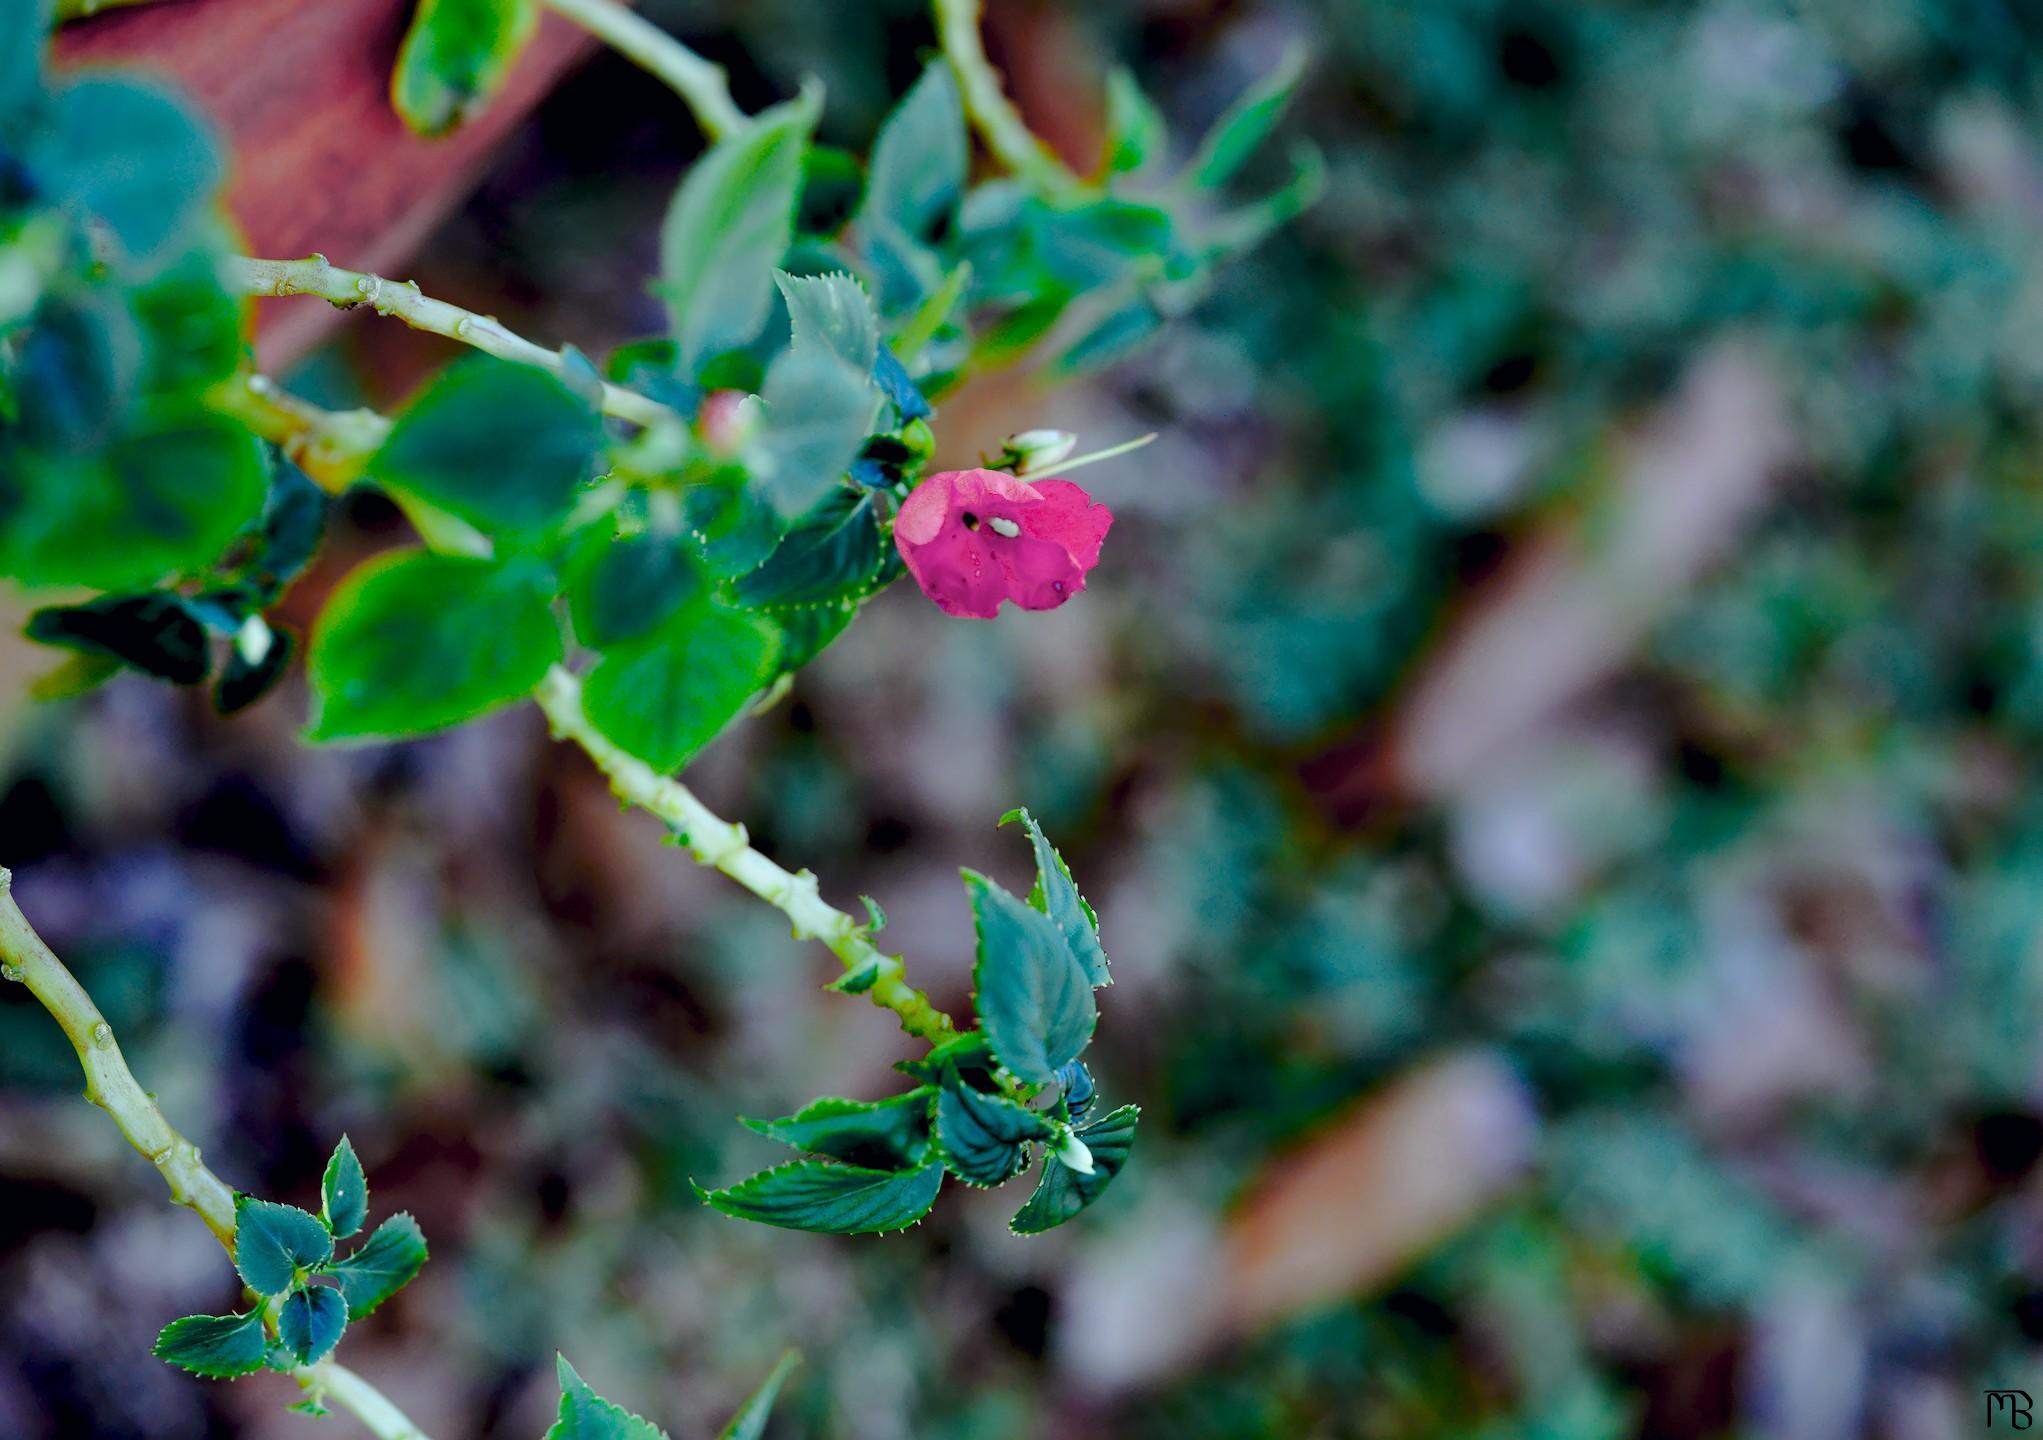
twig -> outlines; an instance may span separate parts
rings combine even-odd
[[[345,412],[329,411],[290,396],[265,375],[245,372],[215,387],[206,397],[212,408],[244,424],[252,433],[277,445],[308,477],[328,491],[339,493],[355,482],[388,435],[392,422],[377,412],[364,409]]]
[[[705,135],[713,141],[744,128],[749,119],[731,99],[725,72],[647,20],[611,0],[541,0],[548,8],[587,30],[672,88],[687,104]]]
[[[496,320],[423,295],[415,282],[400,282],[334,265],[321,254],[298,260],[271,260],[236,256],[223,261],[222,278],[227,287],[247,296],[314,296],[346,309],[363,304],[414,328],[454,339],[503,359],[564,374],[564,355],[520,337]],[[682,421],[682,417],[665,405],[626,388],[605,382],[602,387],[603,412],[643,426]]]
[[[1047,144],[1033,134],[1007,95],[985,52],[980,27],[981,0],[931,0],[941,47],[957,79],[966,110],[989,150],[1013,173],[1051,195],[1067,195],[1087,188]]]
[[[203,1164],[198,1147],[174,1129],[128,1067],[115,1035],[84,987],[36,933],[12,896],[12,873],[0,867],[0,978],[24,984],[59,1024],[75,1048],[86,1079],[86,1099],[106,1111],[132,1146],[154,1163],[168,1185],[172,1201],[196,1212],[232,1259],[235,1247],[236,1216],[233,1190]],[[357,1417],[378,1440],[428,1440],[427,1436],[369,1382],[329,1360],[291,1372],[306,1393],[321,1393]]]

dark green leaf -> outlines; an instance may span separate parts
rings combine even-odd
[[[1272,72],[1238,99],[1214,124],[1202,141],[1190,168],[1192,182],[1202,188],[1213,189],[1229,180],[1276,127],[1304,72],[1306,55],[1303,45],[1293,44]]]
[[[541,1440],[668,1440],[666,1433],[651,1423],[596,1395],[563,1356],[557,1356],[557,1369],[562,1395],[557,1419]]]
[[[962,1083],[953,1075],[947,1078],[935,1106],[935,1138],[947,1168],[962,1181],[981,1187],[998,1185],[1020,1172],[1026,1163],[1026,1142],[1049,1136],[1051,1128],[1043,1116],[1002,1096],[985,1094]]]
[[[882,967],[879,958],[869,956],[858,965],[824,987],[832,992],[850,995],[863,994],[872,989],[880,977]]]
[[[942,1183],[943,1167],[935,1162],[910,1171],[876,1170],[829,1161],[804,1160],[769,1169],[723,1190],[695,1189],[704,1202],[728,1215],[784,1228],[840,1234],[873,1233],[904,1229],[930,1210]]]
[[[41,643],[112,657],[138,670],[176,684],[195,684],[205,680],[210,664],[206,630],[185,599],[173,592],[154,591],[142,594],[107,596],[80,606],[44,608],[33,613],[25,630],[29,637]]]
[[[1046,914],[1062,934],[1095,987],[1111,983],[1108,964],[1098,937],[1098,917],[1078,890],[1066,864],[1025,808],[1017,808],[1000,817],[1001,826],[1018,819],[1024,826],[1032,843],[1038,876],[1029,896],[1029,903]]]
[[[139,392],[145,353],[134,316],[103,288],[56,296],[44,303],[19,341],[19,357],[14,369],[17,388],[16,403],[21,416],[19,436],[28,445],[78,453],[101,448],[126,425],[131,405]]]
[[[749,1130],[793,1147],[875,1169],[897,1169],[919,1165],[927,1155],[931,1088],[924,1086],[897,1096],[871,1102],[835,1097],[818,1098],[792,1115],[774,1120],[742,1120]]]
[[[1107,74],[1107,98],[1108,102],[1106,168],[1109,174],[1140,173],[1162,157],[1167,138],[1167,131],[1162,115],[1125,67],[1115,66]]]
[[[527,562],[496,562],[437,556],[412,549],[369,561],[351,574],[328,601],[311,640],[308,668],[314,699],[309,738],[322,741],[417,735],[446,728],[523,697],[562,656],[562,641],[549,607],[551,584],[543,569]]]
[[[1083,1063],[1075,1061],[1059,1069],[1057,1082],[1066,1117],[1073,1124],[1082,1123],[1091,1110],[1096,1098],[1096,1087],[1089,1070]]]
[[[715,144],[688,173],[670,206],[661,234],[661,288],[671,312],[683,377],[693,377],[714,354],[748,344],[767,320],[773,289],[773,273],[789,243],[805,145],[820,104],[815,94],[808,94],[762,113],[743,130]]]
[[[159,406],[146,413],[139,426],[114,441],[103,453],[86,458],[9,452],[0,439],[0,572],[24,584],[80,584],[108,590],[153,585],[166,574],[198,569],[214,561],[260,507],[267,479],[260,443],[243,428],[201,411]]]
[[[1201,261],[1211,264],[1243,253],[1318,202],[1324,192],[1326,181],[1325,161],[1316,147],[1305,141],[1294,150],[1294,177],[1272,194],[1220,216],[1201,236]]]
[[[867,188],[861,216],[885,218],[912,240],[926,243],[955,210],[963,193],[968,157],[963,108],[956,81],[946,60],[934,59],[880,128],[871,155]]]
[[[987,1040],[1002,1064],[1020,1079],[1031,1084],[1054,1084],[1058,1069],[1078,1057],[1091,1038],[1097,1017],[1089,977],[1054,923],[983,876],[968,870],[962,872],[973,904],[979,949],[974,971],[975,1000]]]
[[[363,1319],[415,1276],[428,1257],[426,1241],[415,1220],[408,1213],[399,1213],[384,1220],[358,1249],[331,1264],[327,1271],[339,1284],[351,1320]]]
[[[262,1369],[267,1343],[260,1309],[241,1316],[185,1316],[162,1328],[152,1350],[159,1359],[206,1378],[234,1378]]]
[[[769,369],[761,395],[765,413],[756,466],[765,493],[782,516],[796,516],[810,509],[839,481],[858,454],[876,413],[879,397],[868,367],[852,367],[833,354],[818,349],[796,349],[780,355]]]
[[[747,701],[771,679],[779,638],[764,620],[707,603],[688,606],[647,638],[606,652],[585,682],[584,701],[590,721],[613,742],[660,771],[672,771],[686,763],[740,713]]]
[[[299,1271],[324,1263],[332,1254],[332,1237],[317,1217],[295,1207],[241,1195],[236,1197],[235,1264],[244,1281],[259,1294],[274,1296],[287,1292],[297,1280]]]
[[[348,1304],[339,1291],[326,1286],[308,1286],[289,1294],[278,1312],[278,1339],[298,1365],[309,1365],[325,1358],[339,1342],[348,1320]]]
[[[719,1433],[718,1440],[762,1440],[767,1422],[780,1391],[790,1373],[800,1362],[800,1355],[794,1349],[784,1352],[772,1370]]]
[[[927,399],[903,364],[889,347],[883,344],[877,350],[873,366],[873,378],[888,402],[893,405],[898,423],[905,424],[910,421],[931,416],[934,412]]]
[[[859,606],[848,602],[837,605],[821,605],[769,612],[768,617],[779,631],[779,652],[775,667],[775,677],[795,672],[807,664],[842,633],[856,616]]]
[[[251,661],[249,648],[238,642],[231,648],[214,693],[215,710],[222,715],[237,713],[263,698],[284,675],[296,646],[295,636],[288,630],[265,623],[266,646]]]
[[[1096,1200],[1126,1164],[1140,1112],[1139,1106],[1123,1106],[1076,1132],[1090,1152],[1094,1168],[1092,1174],[1079,1173],[1052,1156],[1045,1161],[1037,1189],[1009,1223],[1016,1234],[1036,1234],[1066,1222]]]
[[[322,1214],[335,1238],[347,1238],[357,1233],[366,1219],[367,1205],[367,1185],[365,1173],[348,1137],[344,1135],[330,1158],[322,1179]]]
[[[718,578],[729,578],[754,569],[772,553],[782,531],[781,519],[769,501],[742,478],[733,484],[708,484],[692,487],[684,494],[684,519],[695,535],[706,568]]]
[[[1161,321],[1153,306],[1147,300],[1137,300],[1110,313],[1077,339],[1057,360],[1054,368],[1057,373],[1068,376],[1107,365],[1127,356],[1160,328]]]
[[[324,535],[328,504],[327,497],[295,464],[279,458],[275,463],[259,526],[258,550],[244,568],[269,600],[277,598],[311,561]]]
[[[391,81],[392,103],[411,130],[428,137],[447,133],[481,109],[501,85],[536,28],[539,16],[538,0],[421,0],[401,49]]]
[[[579,557],[566,588],[578,641],[598,650],[634,640],[662,626],[704,589],[704,580],[688,542],[681,535],[641,532],[591,544]]]
[[[590,475],[602,438],[596,412],[550,372],[480,355],[449,367],[407,406],[369,467],[371,477],[397,494],[416,497],[489,533],[541,531],[563,519]]]
[[[990,1074],[994,1061],[986,1036],[975,1029],[956,1036],[934,1047],[924,1057],[897,1062],[895,1068],[926,1084],[940,1082],[951,1068],[968,1077]]]
[[[132,80],[92,76],[71,82],[55,94],[50,161],[54,188],[72,198],[106,225],[128,257],[146,262],[169,250],[209,203],[224,174],[211,136],[181,103],[156,87]]]
[[[862,286],[850,275],[841,273],[799,277],[777,272],[775,278],[789,313],[792,349],[821,348],[858,371],[869,371],[875,363],[879,343],[877,318]]]
[[[732,600],[751,609],[775,609],[829,604],[863,597],[882,566],[882,542],[874,497],[839,488],[789,529],[764,564],[731,584]]]

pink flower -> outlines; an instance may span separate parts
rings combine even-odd
[[[946,614],[992,619],[1005,599],[1028,611],[1054,609],[1083,589],[1114,517],[1076,484],[1059,478],[1028,482],[999,471],[974,469],[931,475],[912,491],[901,507],[895,523],[895,542],[917,584]]]

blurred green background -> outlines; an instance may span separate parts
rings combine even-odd
[[[884,1015],[821,993],[831,957],[669,849],[527,711],[389,750],[314,751],[297,743],[302,686],[233,722],[138,678],[62,708],[10,703],[0,738],[0,847],[25,908],[100,998],[143,1079],[231,1182],[302,1203],[342,1130],[368,1164],[377,1210],[411,1208],[434,1245],[422,1279],[348,1341],[347,1357],[440,1437],[535,1436],[553,1411],[553,1353],[678,1436],[710,1434],[787,1344],[806,1353],[772,1433],[848,1440],[1088,1437],[1959,1437],[1983,1432],[1982,1387],[2032,1387],[2043,1330],[2043,793],[2035,768],[2043,725],[2043,12],[2018,0],[1130,0],[992,0],[989,41],[1031,118],[1081,165],[1097,146],[1105,65],[1124,60],[1189,135],[1300,40],[1313,67],[1287,129],[1327,151],[1325,201],[1225,275],[1217,294],[1111,373],[1062,387],[1014,376],[957,395],[936,428],[958,462],[1032,425],[1162,440],[1089,476],[1119,518],[1090,590],[1059,612],[959,622],[896,586],[767,713],[690,772],[705,797],[844,904],[868,892],[939,1002],[964,1001],[972,941],[960,863],[1024,885],[1027,851],[993,817],[1028,803],[1096,902],[1116,975],[1092,1057],[1107,1097],[1145,1106],[1131,1167],[1082,1221],[1032,1242],[1005,1233],[1014,1198],[955,1193],[909,1235],[857,1241],[770,1232],[702,1209],[687,1181],[726,1182],[775,1157],[731,1117],[783,1113],[816,1093],[881,1094],[906,1047]],[[214,1244],[90,1107],[55,1025],[18,992],[0,1000],[0,1435],[171,1439],[304,1435],[283,1382],[197,1383],[145,1358],[164,1320],[235,1299]],[[698,142],[670,95],[603,55],[557,89],[413,268],[423,283],[594,351],[657,327],[645,286],[663,201]],[[701,2],[648,9],[731,69],[746,104],[824,78],[827,139],[861,148],[932,40],[913,0]],[[428,352],[353,322],[297,379],[332,396],[402,394]],[[301,603],[400,523],[364,499]],[[2,661],[16,697],[44,654]]]

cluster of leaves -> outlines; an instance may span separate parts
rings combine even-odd
[[[1126,1164],[1140,1110],[1131,1104],[1097,1116],[1094,1080],[1080,1059],[1097,1023],[1094,989],[1111,982],[1095,916],[1063,861],[1024,809],[1002,817],[1022,823],[1033,845],[1037,877],[1026,903],[981,874],[964,871],[979,942],[974,974],[979,1027],[933,1048],[927,1056],[900,1066],[917,1084],[901,1094],[871,1101],[825,1096],[778,1120],[746,1121],[750,1129],[812,1157],[773,1167],[722,1190],[696,1189],[706,1202],[730,1215],[788,1228],[836,1233],[903,1230],[930,1210],[946,1173],[971,1186],[993,1188],[1025,1172],[1037,1147],[1045,1153],[1036,1191],[1010,1221],[1016,1234],[1033,1234],[1064,1223],[1096,1200]],[[837,989],[860,988],[856,972],[837,982]]]
[[[157,1357],[201,1376],[231,1379],[266,1368],[288,1373],[317,1363],[333,1352],[349,1321],[362,1319],[410,1282],[428,1258],[425,1239],[410,1214],[391,1215],[349,1254],[337,1254],[334,1242],[357,1235],[367,1219],[368,1190],[364,1171],[350,1143],[344,1136],[324,1170],[320,1213],[242,1195],[236,1196],[235,1267],[256,1302],[247,1312],[225,1316],[190,1315],[168,1324],[154,1346]],[[316,1394],[296,1408],[324,1413]]]

